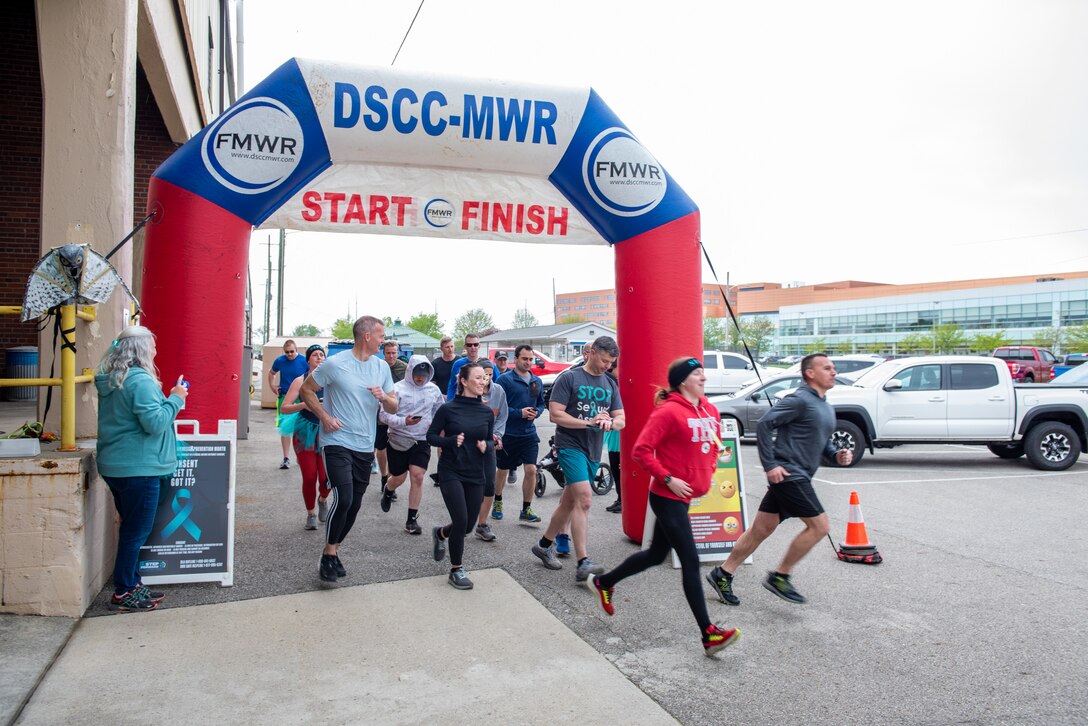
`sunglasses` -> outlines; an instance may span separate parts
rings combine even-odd
[[[480,347],[480,343],[467,343],[466,342],[465,347]]]

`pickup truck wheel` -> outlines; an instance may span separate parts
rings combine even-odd
[[[1025,454],[1023,441],[1020,442],[1007,444],[990,444],[986,447],[994,454],[1003,459],[1017,459]]]
[[[853,458],[850,466],[856,466],[865,455],[865,439],[860,429],[851,422],[837,419],[834,431],[831,436],[831,440],[836,449],[841,450],[845,449],[853,452]]]
[[[1028,460],[1035,468],[1050,471],[1060,471],[1070,468],[1077,460],[1081,452],[1080,439],[1074,430],[1066,424],[1055,422],[1043,422],[1030,429],[1025,438],[1024,448]]]

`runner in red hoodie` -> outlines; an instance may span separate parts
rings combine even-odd
[[[657,518],[650,547],[631,556],[612,571],[592,578],[603,608],[610,615],[614,614],[613,587],[620,581],[663,562],[672,548],[676,551],[681,562],[685,596],[700,629],[705,654],[709,656],[740,639],[740,630],[732,628],[723,629],[710,622],[700,575],[700,564],[688,516],[690,499],[706,494],[709,489],[718,454],[718,412],[704,395],[705,377],[701,362],[695,358],[682,358],[673,362],[668,369],[669,390],[660,389],[657,395],[658,407],[651,415],[638,438],[633,453],[634,460],[652,476],[648,503]]]

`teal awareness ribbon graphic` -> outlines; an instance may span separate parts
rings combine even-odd
[[[188,489],[182,488],[177,490],[174,498],[170,504],[175,516],[163,530],[161,536],[165,538],[171,536],[179,527],[183,527],[192,536],[195,541],[199,542],[202,532],[201,530],[190,517],[194,507],[191,501],[191,493]],[[181,500],[187,500],[182,507]]]

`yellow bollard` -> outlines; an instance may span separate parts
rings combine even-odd
[[[59,451],[76,451],[75,439],[76,375],[76,357],[74,347],[74,336],[76,316],[76,309],[74,305],[61,306],[60,316],[61,324],[61,443]]]

